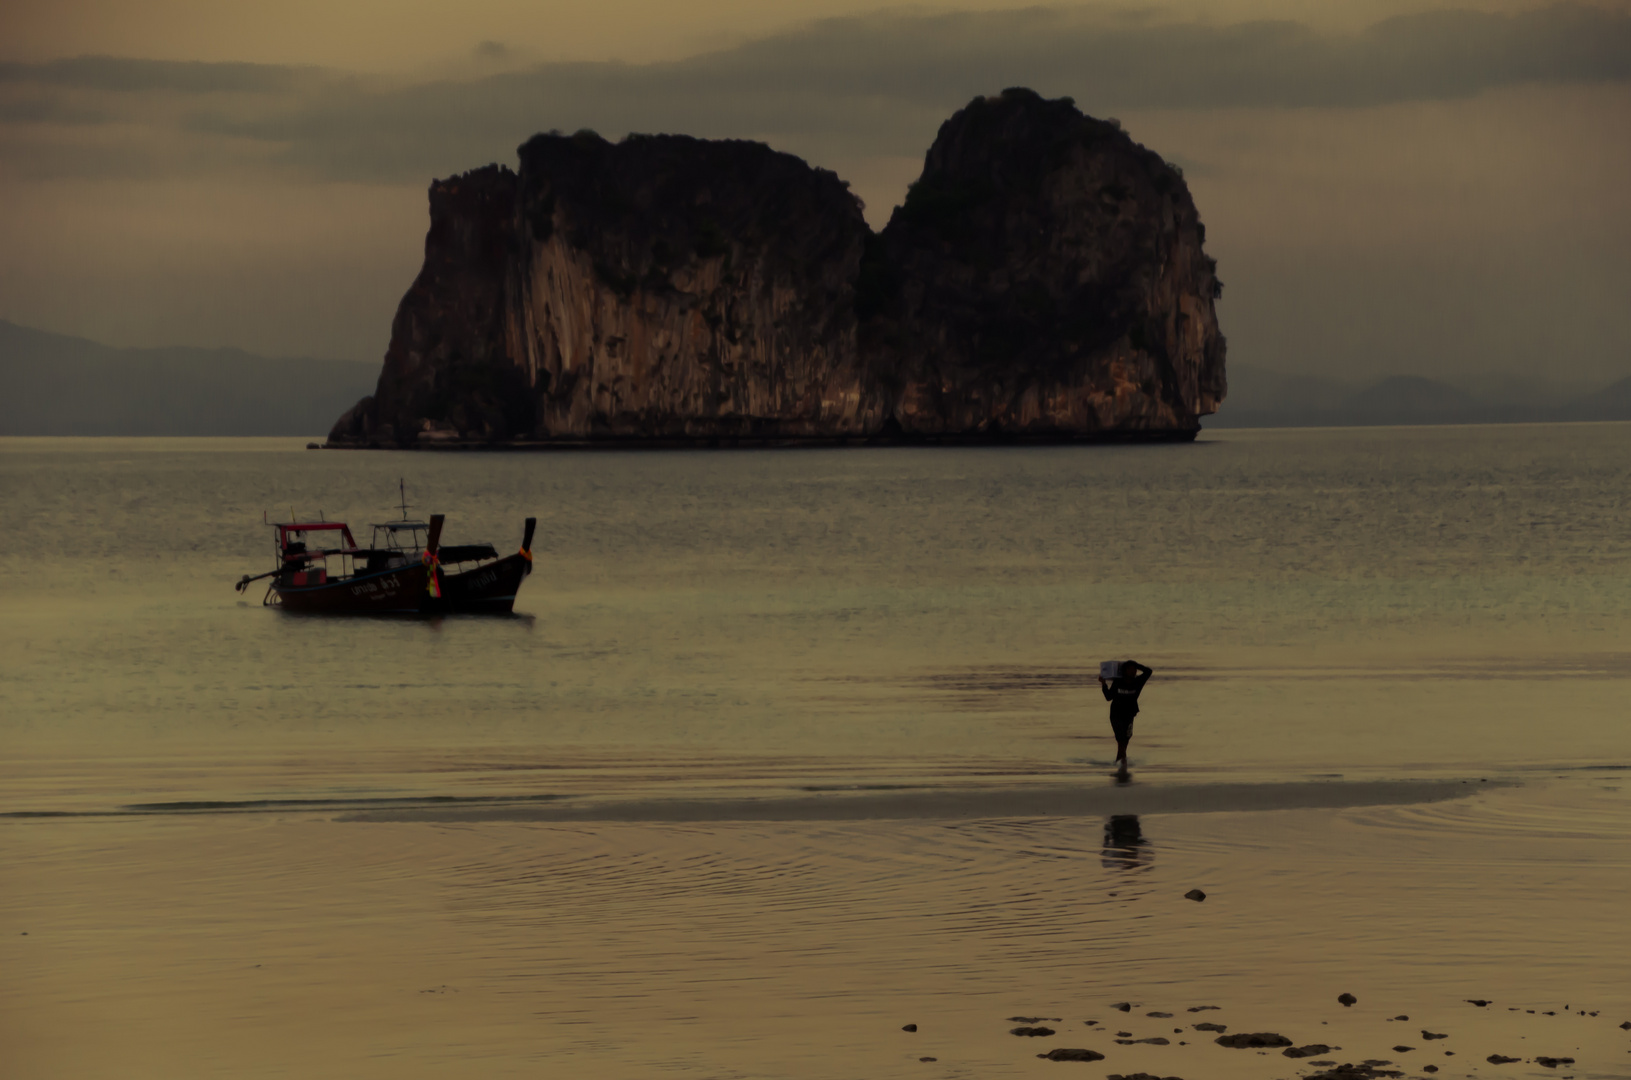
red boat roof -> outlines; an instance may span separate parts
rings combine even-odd
[[[286,542],[289,533],[300,532],[311,532],[334,531],[340,532],[347,547],[353,548],[358,547],[346,524],[339,522],[311,522],[306,523],[279,523],[275,526],[278,530],[280,543]]]

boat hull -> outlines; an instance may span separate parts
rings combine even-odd
[[[442,573],[440,582],[442,596],[440,600],[427,599],[427,610],[455,613],[510,614],[521,582],[531,573],[531,560],[524,555],[517,553],[457,574]]]
[[[335,614],[418,614],[427,598],[427,567],[421,564],[411,564],[384,571],[332,580],[316,585],[295,585],[280,578],[275,580],[270,589],[277,597],[277,605],[288,612]]]

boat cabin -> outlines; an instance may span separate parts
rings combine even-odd
[[[425,521],[402,520],[373,525],[370,548],[366,551],[367,563],[362,569],[366,572],[381,571],[419,561],[426,546],[426,539],[430,526]]]
[[[377,553],[401,554],[415,560],[420,558],[425,546],[425,537],[429,528],[427,522],[403,520],[373,525],[372,549]],[[497,550],[491,544],[443,545],[437,550],[438,560],[443,566],[498,559]],[[381,569],[395,564],[381,563]]]
[[[275,527],[275,551],[279,566],[281,582],[290,586],[302,587],[326,584],[329,578],[327,559],[333,555],[348,555],[356,550],[355,541],[345,523],[320,522],[278,523]]]

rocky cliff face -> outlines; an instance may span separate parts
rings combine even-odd
[[[1202,246],[1204,231],[1180,173],[1126,136],[1116,124],[1085,117],[1067,100],[1045,101],[1026,91],[1010,91],[1000,98],[976,100],[942,126],[920,177],[870,253],[863,304],[877,314],[866,322],[866,346],[900,382],[894,413],[903,430],[940,433],[983,431],[1058,436],[1120,431],[1191,431],[1225,396],[1224,349],[1212,302],[1222,292]]]
[[[336,423],[329,444],[381,446],[625,442],[1191,437],[1225,393],[1224,346],[1212,305],[1219,289],[1196,211],[1179,174],[1112,124],[1085,117],[1070,104],[1017,90],[974,102],[943,125],[918,182],[881,235],[868,230],[855,197],[837,177],[758,144],[633,135],[615,146],[592,134],[538,136],[521,148],[519,173],[493,166],[433,184],[425,266],[400,306],[378,388]]]

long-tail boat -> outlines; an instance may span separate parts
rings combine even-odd
[[[532,569],[531,543],[537,519],[526,518],[522,549],[502,559],[490,544],[440,546],[444,515],[432,515],[428,522],[407,519],[374,525],[370,547],[359,547],[346,523],[298,521],[273,523],[277,568],[264,574],[243,576],[234,587],[242,593],[253,581],[271,578],[262,603],[293,612],[337,614],[374,614],[511,613],[519,585]],[[339,573],[330,574],[330,559],[339,560]]]
[[[510,614],[521,583],[532,571],[531,543],[535,532],[536,518],[525,518],[523,540],[517,553],[500,558],[492,544],[445,545],[425,547],[437,569],[438,589],[427,597],[423,610],[429,613],[450,612],[455,613]],[[376,543],[381,531],[398,532],[403,523],[395,522],[375,527]]]

